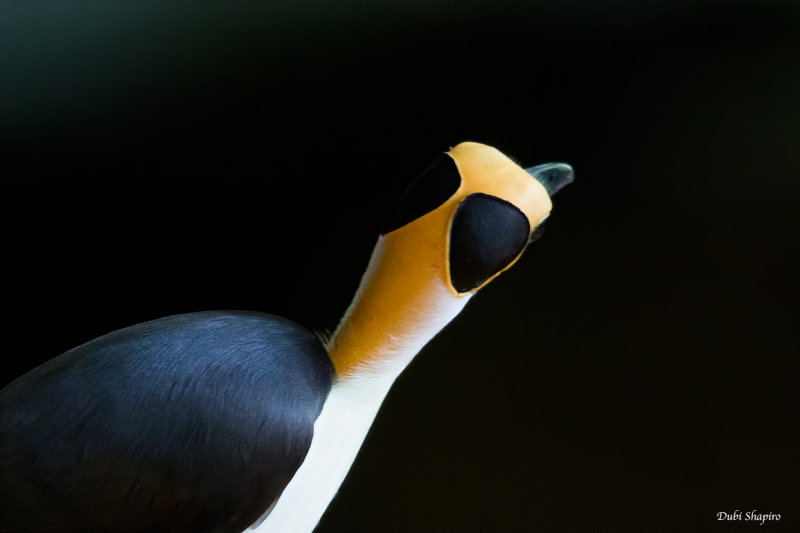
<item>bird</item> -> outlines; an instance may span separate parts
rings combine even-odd
[[[573,169],[565,163],[550,163],[524,169],[493,146],[465,141],[436,156],[432,164],[411,183],[381,231],[356,294],[333,334],[327,340],[285,318],[254,311],[203,311],[164,317],[114,331],[70,350],[19,377],[0,392],[0,531],[208,531],[309,532],[314,529],[344,480],[383,401],[398,376],[429,341],[463,309],[471,297],[517,261],[551,212],[551,196],[574,179]]]

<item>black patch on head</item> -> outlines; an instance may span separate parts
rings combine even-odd
[[[396,212],[382,232],[386,234],[407,224],[440,206],[457,191],[462,181],[454,160],[443,152],[409,187],[404,194],[399,204]]]
[[[530,226],[527,218],[516,206],[502,199],[482,193],[476,193],[468,196],[459,206],[455,214],[450,233],[450,274],[453,287],[460,293],[467,292],[479,286],[492,276],[507,266],[522,252],[528,241],[530,233]]]

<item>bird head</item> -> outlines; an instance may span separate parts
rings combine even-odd
[[[403,367],[421,347],[459,313],[471,296],[515,263],[531,240],[536,230],[549,215],[552,207],[550,196],[573,179],[573,173],[568,164],[554,163],[523,169],[495,148],[474,142],[464,142],[441,154],[412,184],[402,198],[394,216],[381,233],[358,291],[329,346],[339,376],[373,366],[377,361],[394,361]]]
[[[572,168],[562,163],[552,163],[524,169],[493,147],[473,142],[464,142],[439,156],[410,186],[400,202],[395,217],[383,232],[386,250],[396,249],[395,258],[413,256],[416,266],[407,273],[415,273],[430,280],[436,279],[456,297],[463,297],[477,292],[516,262],[544,220],[549,216],[552,206],[550,195],[573,180]]]

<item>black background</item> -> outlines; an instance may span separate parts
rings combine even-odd
[[[350,301],[385,216],[406,184],[439,152],[465,139],[493,144],[526,166],[559,159],[574,164],[578,181],[558,195],[545,233],[516,266],[479,294],[397,380],[350,474],[317,531],[642,530],[731,527],[715,520],[717,511],[781,512],[777,530],[790,530],[800,522],[800,421],[797,250],[800,230],[800,6],[795,2],[457,2],[239,2],[3,3],[0,9],[0,218],[4,269],[3,384],[56,354],[110,330],[168,314],[206,309],[255,309],[282,315],[316,330],[332,329]],[[750,521],[743,530],[765,531]]]

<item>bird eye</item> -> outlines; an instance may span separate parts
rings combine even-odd
[[[491,277],[504,269],[521,253],[527,244],[530,234],[530,225],[527,218],[522,211],[512,204],[499,198],[481,193],[476,193],[468,196],[458,207],[451,226],[449,255],[451,284],[460,293],[468,292],[478,287]]]
[[[461,183],[461,178],[454,160],[443,152],[407,189],[400,202],[391,222],[385,226],[383,234],[389,233],[415,220],[440,206],[457,191]]]

